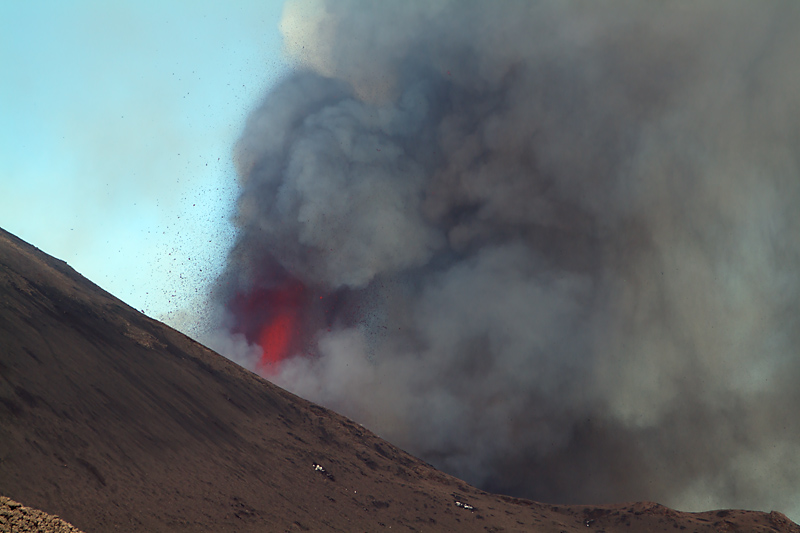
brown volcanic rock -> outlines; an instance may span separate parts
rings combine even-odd
[[[82,533],[81,531],[56,516],[50,515],[39,510],[24,506],[18,502],[0,495],[0,533],[32,532],[53,533]]]
[[[62,517],[88,532],[123,531],[374,531],[388,529],[418,531],[607,531],[698,531],[800,532],[800,528],[780,514],[745,511],[682,513],[651,503],[596,506],[555,506],[485,493],[437,470],[384,441],[352,421],[295,396],[250,373],[172,329],[141,314],[80,276],[67,266],[0,229],[0,493]]]

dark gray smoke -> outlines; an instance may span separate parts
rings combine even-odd
[[[282,30],[298,70],[277,86],[251,116],[236,151],[242,190],[238,212],[239,237],[220,285],[229,333],[221,350],[301,395],[345,413],[396,444],[485,489],[553,502],[601,502],[650,499],[684,509],[723,507],[774,508],[800,516],[800,277],[800,2],[481,1],[410,1],[302,0],[287,3]],[[263,323],[291,324],[282,363],[271,366],[256,361],[268,339],[284,338]]]

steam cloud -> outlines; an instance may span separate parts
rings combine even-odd
[[[347,414],[396,444],[485,489],[552,502],[602,502],[651,499],[686,510],[733,506],[800,512],[800,415],[800,5],[796,2],[665,2],[471,1],[393,2],[301,0],[287,3],[282,24],[287,52],[300,67],[273,89],[250,118],[236,150],[242,190],[238,208],[239,236],[216,292],[228,330],[215,344],[231,358],[260,371],[258,328],[287,305],[296,329],[290,355],[270,378],[301,395]],[[274,296],[289,286],[292,298]]]

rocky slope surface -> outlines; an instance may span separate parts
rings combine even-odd
[[[90,533],[111,531],[148,532],[379,531],[384,530],[454,532],[688,531],[799,532],[800,528],[781,514],[745,511],[678,512],[650,502],[599,506],[557,506],[485,493],[437,470],[388,443],[353,421],[295,396],[241,368],[176,331],[141,314],[76,273],[68,266],[0,229],[0,493],[59,516]]]

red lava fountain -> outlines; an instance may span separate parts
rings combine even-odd
[[[262,347],[263,353],[259,364],[265,367],[272,367],[284,359],[288,356],[288,349],[295,331],[296,313],[286,312],[276,317],[272,322],[265,324],[260,333],[258,343]]]
[[[265,374],[275,374],[280,363],[290,356],[298,341],[300,326],[300,318],[305,288],[299,281],[290,281],[278,287],[267,289],[258,289],[246,295],[240,295],[232,301],[234,310],[243,320],[243,331],[250,342],[258,344],[264,350],[258,365],[260,371]]]

